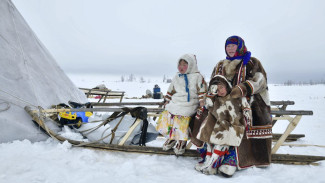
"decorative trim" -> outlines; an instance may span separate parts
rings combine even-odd
[[[244,95],[242,88],[238,85],[235,85],[240,89],[241,93],[241,97],[245,96]]]
[[[246,80],[245,82],[249,87],[251,90],[251,96],[254,92],[254,87],[249,80]]]

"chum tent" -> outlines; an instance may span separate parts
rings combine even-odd
[[[25,112],[24,107],[28,105],[35,107],[40,106],[44,108],[49,108],[52,104],[66,103],[70,100],[77,102],[87,102],[85,95],[75,86],[59,66],[49,52],[37,37],[28,25],[22,16],[15,7],[11,0],[0,0],[0,7],[0,74],[0,143],[9,142],[16,140],[20,140],[27,139],[33,142],[44,140],[48,137],[33,124],[31,117]]]

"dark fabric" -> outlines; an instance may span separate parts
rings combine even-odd
[[[203,121],[207,118],[208,114],[208,110],[204,108],[200,108],[204,110],[201,110],[200,114],[196,114],[198,115],[192,119],[194,119],[193,123],[193,127],[191,131],[192,131],[191,136],[191,142],[198,147],[200,147],[202,146],[204,142],[196,138],[197,135],[200,129],[200,127]]]
[[[271,138],[265,139],[247,139],[246,134],[245,135],[242,141],[240,146],[238,148],[238,156],[239,160],[238,165],[241,168],[245,168],[249,167],[253,165],[258,166],[266,166],[270,164],[271,162],[271,148],[272,140]]]
[[[263,166],[271,164],[271,147],[272,139],[247,139],[246,132],[241,143],[241,144],[238,148],[239,167],[243,168],[248,167],[254,165],[259,166]],[[260,126],[271,125],[272,123],[270,106],[266,105],[259,93],[252,96],[247,95],[252,101],[252,97],[254,98],[252,104],[251,102],[251,107],[253,119],[253,126]],[[249,80],[253,78],[256,72],[261,72],[267,79],[264,69],[261,64],[257,59],[253,58],[249,64],[247,64],[246,71],[246,80]],[[237,78],[236,74],[233,78]]]

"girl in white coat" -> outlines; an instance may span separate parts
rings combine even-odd
[[[177,61],[179,71],[173,79],[168,89],[167,94],[165,97],[166,102],[165,105],[165,111],[163,111],[158,120],[157,127],[156,126],[157,131],[166,137],[167,139],[163,146],[163,150],[168,150],[172,148],[177,144],[173,151],[178,155],[185,153],[186,142],[189,137],[189,124],[192,117],[196,112],[199,106],[204,106],[204,98],[207,90],[207,86],[205,81],[203,77],[198,70],[197,61],[195,55],[189,54],[185,54]]]

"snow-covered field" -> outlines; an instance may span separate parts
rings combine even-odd
[[[238,171],[233,177],[229,179],[216,175],[207,176],[194,170],[194,166],[199,159],[194,158],[157,155],[151,155],[117,152],[102,151],[73,147],[67,142],[61,144],[49,138],[47,141],[42,142],[32,143],[27,140],[0,144],[0,183],[19,183],[24,182],[39,183],[57,183],[76,182],[80,183],[123,182],[244,182],[325,182],[325,161],[320,162],[320,166],[306,166],[274,164],[267,168],[251,168],[244,170]],[[325,128],[325,85],[301,86],[289,86],[269,85],[270,97],[272,101],[281,100],[294,100],[296,105],[288,106],[287,110],[313,110],[314,116],[303,116],[300,122],[296,128],[292,133],[299,134],[304,134],[307,136],[291,144],[303,144],[320,145],[325,146],[325,134],[323,131]],[[156,83],[160,86],[162,92],[166,92],[168,84],[162,82],[163,78],[149,78],[144,77],[144,84],[138,81],[134,82],[120,82],[122,76],[94,75],[74,75],[70,74],[69,76],[78,87],[86,87],[91,88],[104,83],[108,88],[115,90],[126,91],[126,98],[139,97],[145,94],[147,89],[152,90]],[[277,153],[283,153],[325,156],[325,148],[312,146],[308,147],[296,147],[282,146]],[[273,130],[274,133],[283,133],[288,123],[287,121],[278,121]],[[158,139],[157,141],[146,144],[149,145],[158,146],[163,143],[164,139]],[[154,101],[154,99],[124,99],[124,101],[133,101],[137,100],[146,101]]]

